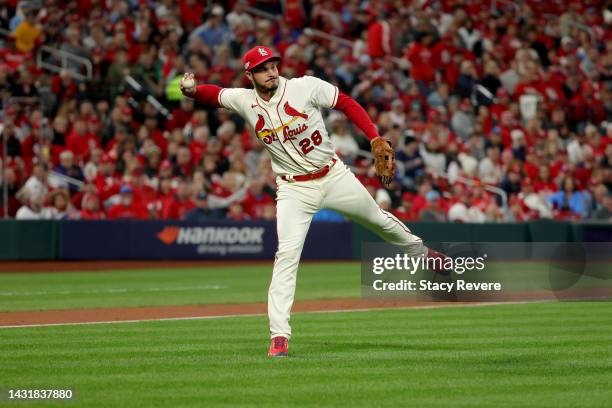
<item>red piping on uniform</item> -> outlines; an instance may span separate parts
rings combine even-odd
[[[405,224],[400,221],[392,214],[386,211],[379,207],[379,210],[388,218],[389,218],[396,223],[399,224],[402,229],[411,235],[413,235],[410,230]],[[418,239],[420,240],[416,242],[422,241],[422,239]]]
[[[283,99],[286,88],[287,81],[285,79],[283,90],[283,92],[279,101],[277,104],[276,109],[277,115],[282,126],[285,126],[283,121],[278,110],[279,106]],[[316,168],[317,166],[310,161],[297,149],[293,143],[291,138],[288,138],[288,140],[294,148],[297,153],[301,157],[311,165]],[[282,140],[280,144],[284,144]]]
[[[331,108],[333,108],[337,105],[337,101],[338,91],[339,93],[338,87],[334,87],[334,96],[332,100],[332,104]]]
[[[271,118],[271,117],[265,108],[259,103],[259,100],[256,96],[256,101],[258,106],[264,111],[270,120],[271,128],[271,130],[277,138],[279,142],[279,143],[287,155],[297,166],[302,168],[305,172],[309,171],[306,169],[297,162],[288,152],[278,135],[274,130],[274,124]]]

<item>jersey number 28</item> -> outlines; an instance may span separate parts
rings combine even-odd
[[[305,138],[300,141],[299,144],[302,150],[302,151],[305,155],[314,150],[314,146],[311,145],[311,141],[316,146],[320,145],[322,142],[322,136],[318,130],[316,130],[311,134],[310,138]]]

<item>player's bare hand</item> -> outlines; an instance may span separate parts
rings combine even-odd
[[[185,73],[181,79],[179,85],[181,91],[185,96],[192,97],[196,94],[196,83],[195,78],[193,73]]]

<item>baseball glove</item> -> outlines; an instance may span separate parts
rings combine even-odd
[[[391,145],[391,143],[388,139],[378,136],[371,141],[371,150],[374,157],[376,173],[380,178],[383,184],[387,185],[392,182],[395,171],[395,153]]]

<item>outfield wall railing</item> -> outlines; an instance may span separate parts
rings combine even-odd
[[[70,69],[73,78],[80,81],[90,81],[93,77],[93,67],[92,63],[89,59],[60,49],[44,45],[39,47],[36,54],[36,62],[38,67],[59,74],[64,69]]]
[[[0,224],[0,260],[79,260],[110,259],[209,260],[234,260],[273,259],[277,248],[276,223],[272,221],[237,222],[228,220],[213,221],[203,224],[191,223],[183,221],[127,220],[101,221],[30,221],[2,220]],[[423,222],[406,223],[412,232],[429,242],[612,242],[612,223],[577,223],[543,220],[523,223],[485,224],[466,224]],[[303,260],[343,260],[360,259],[363,242],[381,242],[380,238],[357,224],[346,221],[338,222],[312,222],[302,255]]]

